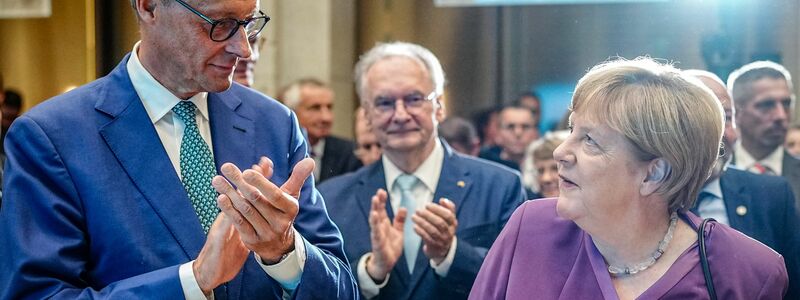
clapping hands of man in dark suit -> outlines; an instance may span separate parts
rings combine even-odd
[[[424,254],[438,265],[444,260],[448,253],[452,244],[458,224],[455,214],[455,206],[453,202],[443,198],[439,204],[435,203],[429,203],[424,208],[417,211],[412,217],[412,221],[415,223],[414,230],[422,239]]]
[[[372,198],[371,208],[369,219],[372,250],[372,256],[367,260],[366,265],[369,276],[378,281],[383,281],[387,275],[394,267],[403,252],[403,229],[407,218],[407,208],[399,208],[391,223],[386,210],[386,204],[388,196],[385,190],[379,189]],[[414,225],[414,230],[422,239],[424,254],[438,265],[444,260],[452,244],[458,223],[455,216],[455,205],[447,199],[442,199],[440,204],[430,203],[410,217]]]

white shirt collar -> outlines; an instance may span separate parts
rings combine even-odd
[[[768,167],[778,175],[782,175],[782,164],[783,160],[784,150],[783,146],[778,146],[775,150],[762,160],[758,161],[755,160],[740,143],[737,143],[736,148],[735,157],[736,155],[736,165],[746,170],[753,166],[757,161],[763,165]]]
[[[430,192],[435,192],[437,187],[442,168],[444,156],[444,150],[438,138],[435,142],[433,151],[413,173],[425,186]],[[392,189],[397,177],[404,173],[385,155],[382,155],[382,160],[387,188]]]
[[[318,140],[316,145],[311,146],[312,150],[314,153],[316,157],[322,157],[324,152],[326,141],[326,139],[324,138]]]
[[[169,113],[176,104],[182,100],[173,94],[153,77],[144,67],[138,57],[138,50],[141,40],[134,45],[134,46],[127,64],[128,73],[135,90],[142,102],[153,124]],[[188,100],[194,103],[205,120],[208,120],[207,92],[202,92],[194,95]]]

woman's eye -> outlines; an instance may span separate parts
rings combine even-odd
[[[587,144],[592,145],[596,145],[596,141],[587,134],[587,135],[584,136],[584,140]]]

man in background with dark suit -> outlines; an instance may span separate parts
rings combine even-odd
[[[774,176],[760,175],[728,167],[737,138],[735,118],[735,109],[722,81],[715,75],[709,72],[698,70],[688,70],[687,74],[694,76],[713,91],[722,104],[726,118],[726,126],[723,137],[724,153],[718,160],[710,177],[706,182],[696,202],[694,211],[704,218],[713,218],[765,244],[784,256],[789,278],[789,289],[784,299],[800,299],[800,234],[800,218],[794,205],[794,195],[789,185],[784,178]]]
[[[742,169],[759,174],[775,175],[784,177],[792,187],[796,198],[796,205],[800,208],[800,161],[787,153],[783,147],[788,128],[791,122],[795,96],[790,73],[782,65],[768,61],[758,61],[746,65],[736,70],[730,74],[727,83],[736,112],[736,122],[739,129],[741,141],[735,147],[734,165]]]
[[[231,81],[236,62],[251,55],[248,39],[256,37],[269,20],[255,0],[132,0],[142,38],[109,75],[39,104],[14,122],[6,138],[7,158],[4,186],[5,197],[0,217],[0,299],[208,299],[280,299],[286,297],[304,299],[351,299],[358,296],[344,253],[340,233],[326,213],[324,203],[308,178],[314,163],[306,157],[307,146],[292,112],[276,101]],[[220,170],[241,189],[259,186],[241,194],[223,186],[221,177],[212,180]],[[237,175],[238,169],[257,165],[261,172],[249,171]],[[214,188],[226,192],[219,197]]]
[[[355,155],[355,144],[351,141],[331,135],[331,130],[333,123],[334,92],[324,82],[311,78],[304,78],[294,82],[282,89],[279,100],[296,112],[300,124],[306,131],[310,146],[309,153],[316,163],[317,167],[314,172],[316,181],[320,183],[330,178],[353,171],[361,167],[361,163]]]
[[[525,199],[519,174],[505,167],[457,153],[438,138],[437,128],[444,115],[442,99],[444,88],[444,73],[438,60],[430,51],[418,45],[396,42],[376,46],[362,56],[355,68],[356,88],[368,120],[384,152],[381,160],[357,171],[325,182],[320,187],[331,216],[340,228],[346,241],[345,251],[357,276],[361,293],[365,298],[394,299],[466,299],[487,251],[516,207]]]

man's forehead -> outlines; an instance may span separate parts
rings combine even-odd
[[[753,96],[753,100],[759,100],[773,98],[782,98],[791,97],[792,93],[786,80],[777,78],[762,78],[751,83],[751,92]]]
[[[501,118],[516,117],[532,117],[532,114],[528,108],[522,107],[507,107],[501,111]]]

